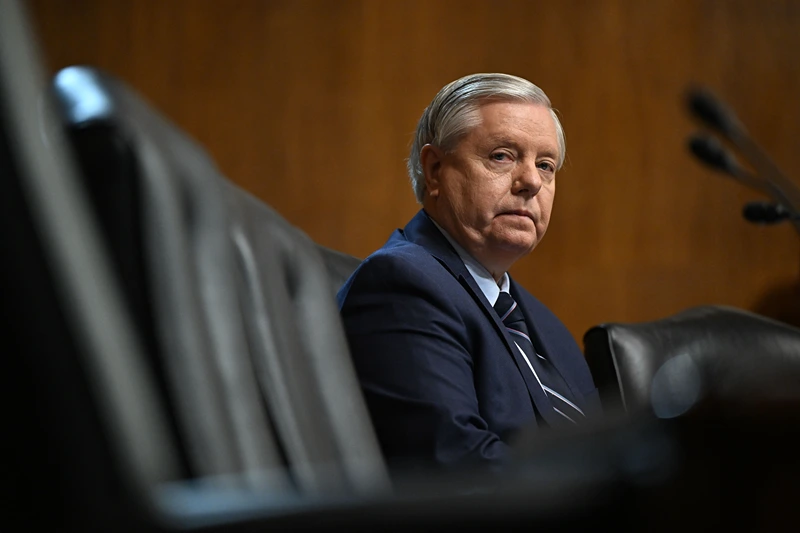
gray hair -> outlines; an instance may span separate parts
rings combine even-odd
[[[440,90],[431,103],[424,111],[419,121],[407,165],[409,175],[417,201],[422,204],[425,190],[425,181],[419,155],[424,145],[431,144],[449,151],[455,147],[456,143],[474,127],[480,124],[478,112],[482,100],[514,100],[543,105],[549,109],[556,126],[559,152],[557,168],[562,168],[566,153],[566,144],[564,131],[556,112],[546,94],[537,86],[523,78],[501,73],[479,73],[466,76],[450,83]]]

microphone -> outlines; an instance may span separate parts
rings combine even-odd
[[[697,133],[690,137],[689,142],[690,151],[702,162],[714,169],[727,174],[749,187],[766,193],[782,200],[786,199],[781,191],[768,181],[762,179],[743,168],[739,163],[736,157],[728,150],[723,145],[717,138],[707,134]]]
[[[730,138],[745,130],[738,120],[734,113],[728,109],[708,90],[703,88],[694,88],[689,91],[687,97],[688,106],[692,114],[702,122]]]
[[[710,135],[697,133],[689,138],[689,150],[701,161],[713,169],[727,174],[748,186],[775,196],[782,197],[780,191],[774,190],[771,184],[751,174],[740,165],[733,153],[726,149],[718,139]],[[759,224],[775,224],[788,219],[793,220],[800,220],[800,214],[793,213],[781,204],[759,201],[747,203],[743,208],[742,215],[749,222]]]
[[[767,193],[779,204],[792,213],[791,219],[796,231],[800,234],[800,217],[795,216],[800,210],[800,187],[782,174],[777,166],[749,135],[734,113],[719,101],[708,89],[694,88],[687,93],[687,105],[693,116],[714,130],[722,134],[751,164],[755,168],[757,176],[742,170],[732,155],[727,155],[721,144],[715,139],[709,137],[704,140],[699,134],[690,141],[690,150],[703,162],[736,178],[743,183],[751,187]]]
[[[735,156],[728,150],[723,145],[718,139],[710,135],[701,133],[698,133],[691,136],[688,143],[690,151],[701,161],[713,169],[727,174],[742,182],[746,185],[760,190],[764,188],[764,185],[760,179],[752,175],[741,166]]]
[[[760,201],[748,202],[743,208],[742,213],[744,218],[750,222],[760,224],[774,224],[789,219],[795,220],[800,219],[800,214],[792,213],[780,204]]]

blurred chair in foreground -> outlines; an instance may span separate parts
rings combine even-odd
[[[229,480],[232,473],[254,485],[283,490],[293,483],[303,492],[340,491],[370,492],[386,486],[386,474],[352,367],[333,296],[338,287],[331,287],[331,276],[341,277],[358,260],[318,246],[269,207],[223,178],[205,152],[122,84],[90,67],[69,67],[56,74],[53,89],[84,180],[131,310],[149,347],[150,360],[173,407],[175,430],[183,446],[189,476]]]

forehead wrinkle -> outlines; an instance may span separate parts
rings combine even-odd
[[[527,149],[532,147],[536,149],[537,156],[545,157],[558,158],[559,151],[558,147],[554,145],[542,147],[536,141],[540,136],[532,137],[533,142],[527,142],[529,139],[522,141],[503,132],[497,134],[493,134],[486,137],[483,144],[496,145],[507,145],[519,149]]]

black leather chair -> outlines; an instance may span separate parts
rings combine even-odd
[[[164,395],[172,406],[173,430],[181,443],[187,476],[276,490],[296,486],[302,493],[337,492],[371,493],[388,487],[388,478],[351,363],[333,295],[359,260],[317,245],[268,206],[222,177],[204,151],[120,82],[92,68],[70,67],[56,74],[53,89],[86,186],[127,300]]]
[[[649,412],[665,417],[679,415],[703,398],[714,398],[732,402],[773,399],[800,391],[800,329],[747,311],[725,306],[701,306],[655,321],[639,323],[608,323],[592,327],[584,336],[585,354],[606,410],[631,413]]]

